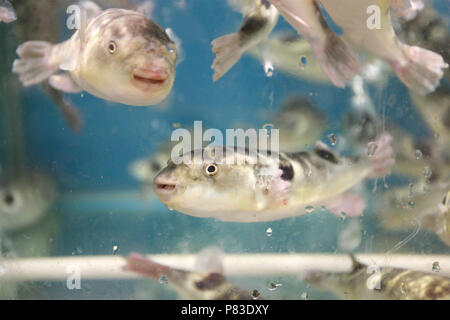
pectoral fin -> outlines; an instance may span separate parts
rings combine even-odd
[[[84,90],[80,87],[78,85],[69,74],[57,74],[59,75],[54,75],[49,78],[49,84],[54,88],[61,91],[69,93],[79,93],[83,91]]]
[[[325,208],[334,214],[339,217],[345,218],[346,217],[355,217],[362,216],[363,212],[366,207],[366,203],[364,199],[360,195],[352,193],[344,193],[344,194],[332,200],[329,205]]]

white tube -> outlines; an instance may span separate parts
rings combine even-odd
[[[127,279],[137,278],[135,274],[123,271],[122,267],[126,264],[124,257],[108,256],[78,256],[72,257],[36,258],[25,259],[3,260],[0,264],[0,280],[27,281],[39,281],[66,280],[75,270],[79,270],[81,279],[88,280]],[[305,271],[313,270],[331,272],[346,272],[351,270],[351,261],[348,255],[322,254],[229,254],[224,257],[225,276],[246,277],[277,275],[298,275]],[[438,274],[450,277],[450,255],[414,255],[400,254],[396,255],[376,254],[362,254],[356,256],[358,261],[371,265],[386,266],[411,269],[432,273],[433,262],[439,262],[440,270]],[[148,255],[152,259],[160,263],[186,270],[193,270],[196,255],[165,255]]]

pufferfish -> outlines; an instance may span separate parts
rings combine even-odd
[[[443,74],[443,69],[448,68],[441,55],[431,51],[415,46],[410,46],[401,42],[395,33],[391,21],[391,12],[394,16],[410,19],[423,7],[422,1],[418,0],[346,0],[342,1],[330,0],[268,0],[279,10],[281,14],[311,45],[313,51],[323,71],[335,86],[342,87],[360,71],[359,62],[352,48],[363,50],[389,63],[397,75],[406,86],[418,93],[424,95],[433,91],[438,87]],[[342,38],[333,32],[322,15],[319,5],[320,3],[331,18],[343,31]]]
[[[154,178],[154,187],[156,195],[167,207],[192,216],[238,222],[253,222],[277,220],[301,215],[323,207],[340,217],[361,216],[366,206],[364,199],[357,194],[348,191],[367,178],[374,178],[384,176],[389,173],[394,162],[390,135],[384,133],[374,142],[369,143],[367,153],[355,159],[337,157],[325,144],[318,142],[313,152],[282,153],[276,154],[268,150],[251,150],[235,147],[209,147],[185,154],[183,161],[176,159],[170,160],[167,167]]]
[[[222,77],[224,74],[236,64],[244,53],[255,47],[268,37],[277,24],[279,15],[278,10],[266,0],[228,0],[230,5],[243,13],[244,17],[242,24],[238,32],[233,33],[222,36],[212,41],[212,50],[216,55],[212,68],[214,72],[213,80],[215,81]]]
[[[58,44],[53,44],[42,41],[28,41],[18,47],[17,52],[19,58],[13,62],[13,72],[17,73],[24,86],[31,86],[47,80],[53,88],[69,93],[76,93],[84,91],[106,100],[134,106],[145,106],[157,104],[166,98],[170,92],[174,82],[177,56],[177,47],[163,28],[140,12],[131,10],[113,8],[103,11],[95,4],[88,1],[80,2],[80,27],[69,40]]]
[[[252,293],[248,290],[233,284],[227,281],[224,275],[223,264],[223,255],[219,248],[211,247],[203,250],[197,255],[194,270],[192,271],[178,269],[158,263],[143,256],[135,253],[130,255],[127,259],[127,263],[123,268],[124,270],[136,273],[147,277],[156,280],[166,277],[168,285],[175,290],[182,299],[207,300],[249,300],[262,299],[258,292]]]
[[[0,22],[9,23],[13,22],[13,21],[17,20],[17,17],[15,12],[14,9],[9,1],[5,0],[0,0]]]
[[[348,273],[332,273],[312,271],[302,276],[303,280],[311,284],[319,289],[330,291],[338,297],[343,299],[360,300],[450,300],[450,279],[444,276],[412,270],[389,267],[384,267],[370,266],[360,263],[351,255],[353,265],[352,271]]]

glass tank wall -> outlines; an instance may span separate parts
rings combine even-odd
[[[301,1],[291,7],[287,1],[255,0],[204,1],[198,0],[149,1],[118,0],[79,3],[67,0],[0,0],[0,299],[347,299],[407,299],[450,298],[450,215],[449,211],[450,125],[449,56],[448,1],[408,1],[402,7],[394,1],[345,0],[338,8],[330,1]],[[424,291],[414,295],[413,281],[424,282],[430,274],[444,293],[438,297]],[[418,271],[400,283],[390,283],[391,275],[408,270]],[[197,159],[188,151],[204,148],[215,152]],[[384,289],[389,284],[398,290],[388,296]],[[233,152],[244,157],[240,164],[234,157]],[[187,165],[183,159],[198,160]]]

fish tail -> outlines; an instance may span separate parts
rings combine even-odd
[[[212,51],[217,55],[213,63],[212,68],[215,72],[213,78],[214,81],[216,81],[220,78],[233,66],[237,63],[241,56],[240,38],[238,33],[234,33],[223,36],[212,41]]]
[[[366,156],[370,163],[371,167],[371,171],[368,178],[373,178],[382,177],[387,175],[391,173],[392,168],[395,162],[393,154],[393,149],[391,144],[393,139],[391,135],[387,133],[384,133],[379,136],[375,142],[371,142],[368,144],[368,148]]]
[[[166,266],[162,265],[144,257],[144,256],[134,253],[132,253],[127,259],[127,264],[123,268],[123,270],[128,271],[134,272],[153,279],[158,279],[162,276],[167,274],[167,273],[170,268]]]
[[[18,47],[17,52],[19,59],[16,59],[13,64],[13,72],[19,75],[20,80],[24,86],[31,86],[42,82],[48,78],[59,69],[59,64],[51,63],[51,57],[54,45],[50,43],[42,41],[28,41]]]
[[[334,85],[341,88],[345,87],[346,83],[359,73],[360,66],[359,62],[352,49],[344,40],[333,32],[329,32],[326,40],[324,44],[320,43],[312,43],[312,47],[323,71]]]
[[[425,95],[434,91],[439,86],[443,73],[443,69],[448,68],[448,64],[443,60],[442,56],[434,52],[415,46],[410,46],[403,44],[403,53],[406,58],[406,63],[401,63],[395,62],[391,63],[398,76],[407,87],[420,94]]]

